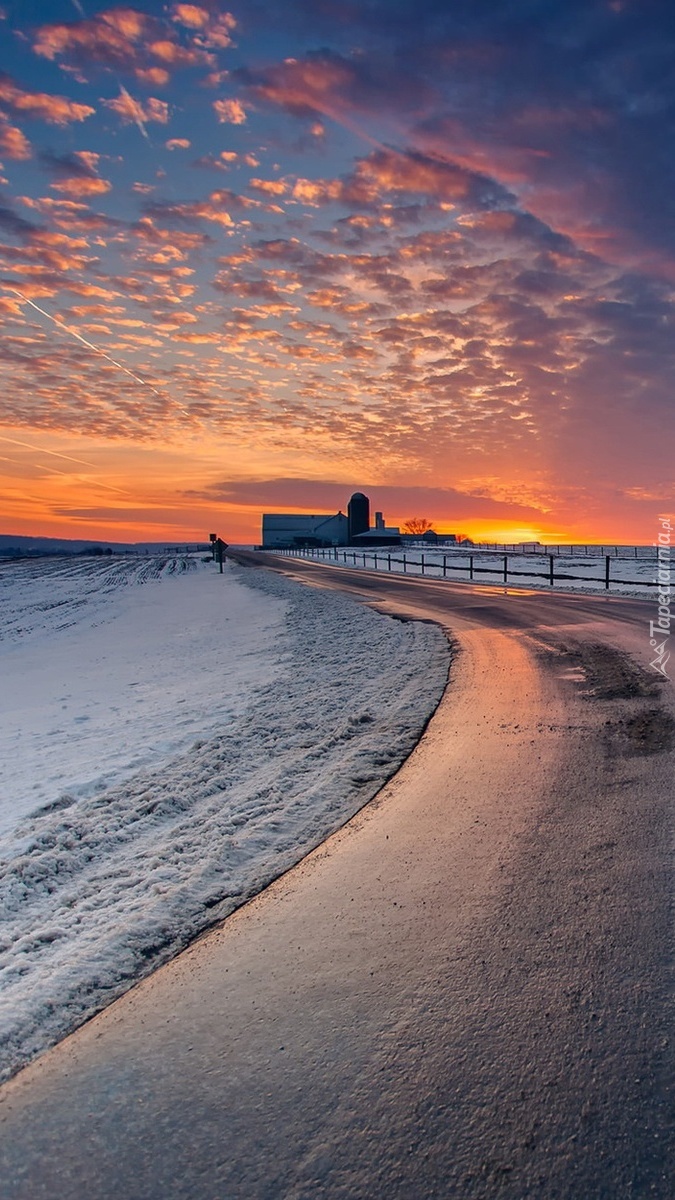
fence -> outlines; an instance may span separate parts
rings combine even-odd
[[[346,550],[335,548],[309,548],[305,549],[280,549],[275,552],[286,556],[306,558],[390,572],[446,579],[450,573],[463,574],[471,582],[478,576],[491,576],[506,585],[511,579],[544,579],[551,588],[556,582],[573,581],[601,585],[608,592],[612,585],[619,587],[659,587],[658,580],[654,578],[630,579],[623,576],[617,568],[619,563],[631,563],[635,567],[634,558],[607,554],[595,557],[600,574],[594,575],[572,573],[555,569],[561,556],[551,552],[546,555],[538,554],[544,570],[534,570],[534,564],[523,571],[508,560],[515,557],[522,563],[523,553],[493,555],[489,550],[476,549],[470,554],[463,553],[430,555],[423,552],[388,552]],[[654,550],[650,559],[640,555],[641,564],[658,571],[658,561]],[[491,557],[499,557],[499,562],[485,565]],[[592,570],[595,565],[591,559],[588,564]],[[465,560],[458,564],[457,558]]]
[[[633,559],[654,559],[654,548],[650,546],[605,545],[593,544],[567,544],[545,545],[537,543],[517,543],[511,544],[479,542],[474,544],[472,548],[476,550],[526,555],[567,557],[580,556],[599,558],[609,557]]]

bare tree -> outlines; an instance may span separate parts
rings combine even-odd
[[[426,518],[418,517],[413,517],[406,520],[403,525],[403,531],[408,534],[420,536],[426,532],[433,529],[433,523]]]

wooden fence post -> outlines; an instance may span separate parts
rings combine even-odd
[[[508,561],[506,553],[503,558],[503,582],[506,584],[508,580]]]
[[[610,555],[605,555],[605,589],[609,591],[610,583]]]
[[[550,586],[553,587],[554,585],[554,557],[551,553],[549,556],[549,576]]]

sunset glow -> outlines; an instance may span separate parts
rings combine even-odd
[[[230,542],[258,543],[261,511],[336,512],[358,487],[392,525],[422,514],[441,532],[461,531],[477,540],[652,542],[659,514],[674,511],[675,247],[671,142],[673,29],[667,5],[586,0],[506,6],[495,0],[353,0],[179,4],[150,0],[128,5],[46,0],[0,4],[0,254],[0,461],[3,533],[130,541],[199,541],[215,528]]]

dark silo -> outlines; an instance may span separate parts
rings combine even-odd
[[[369,498],[362,493],[358,492],[353,494],[348,503],[348,533],[350,542],[359,534],[369,531],[370,525]]]

